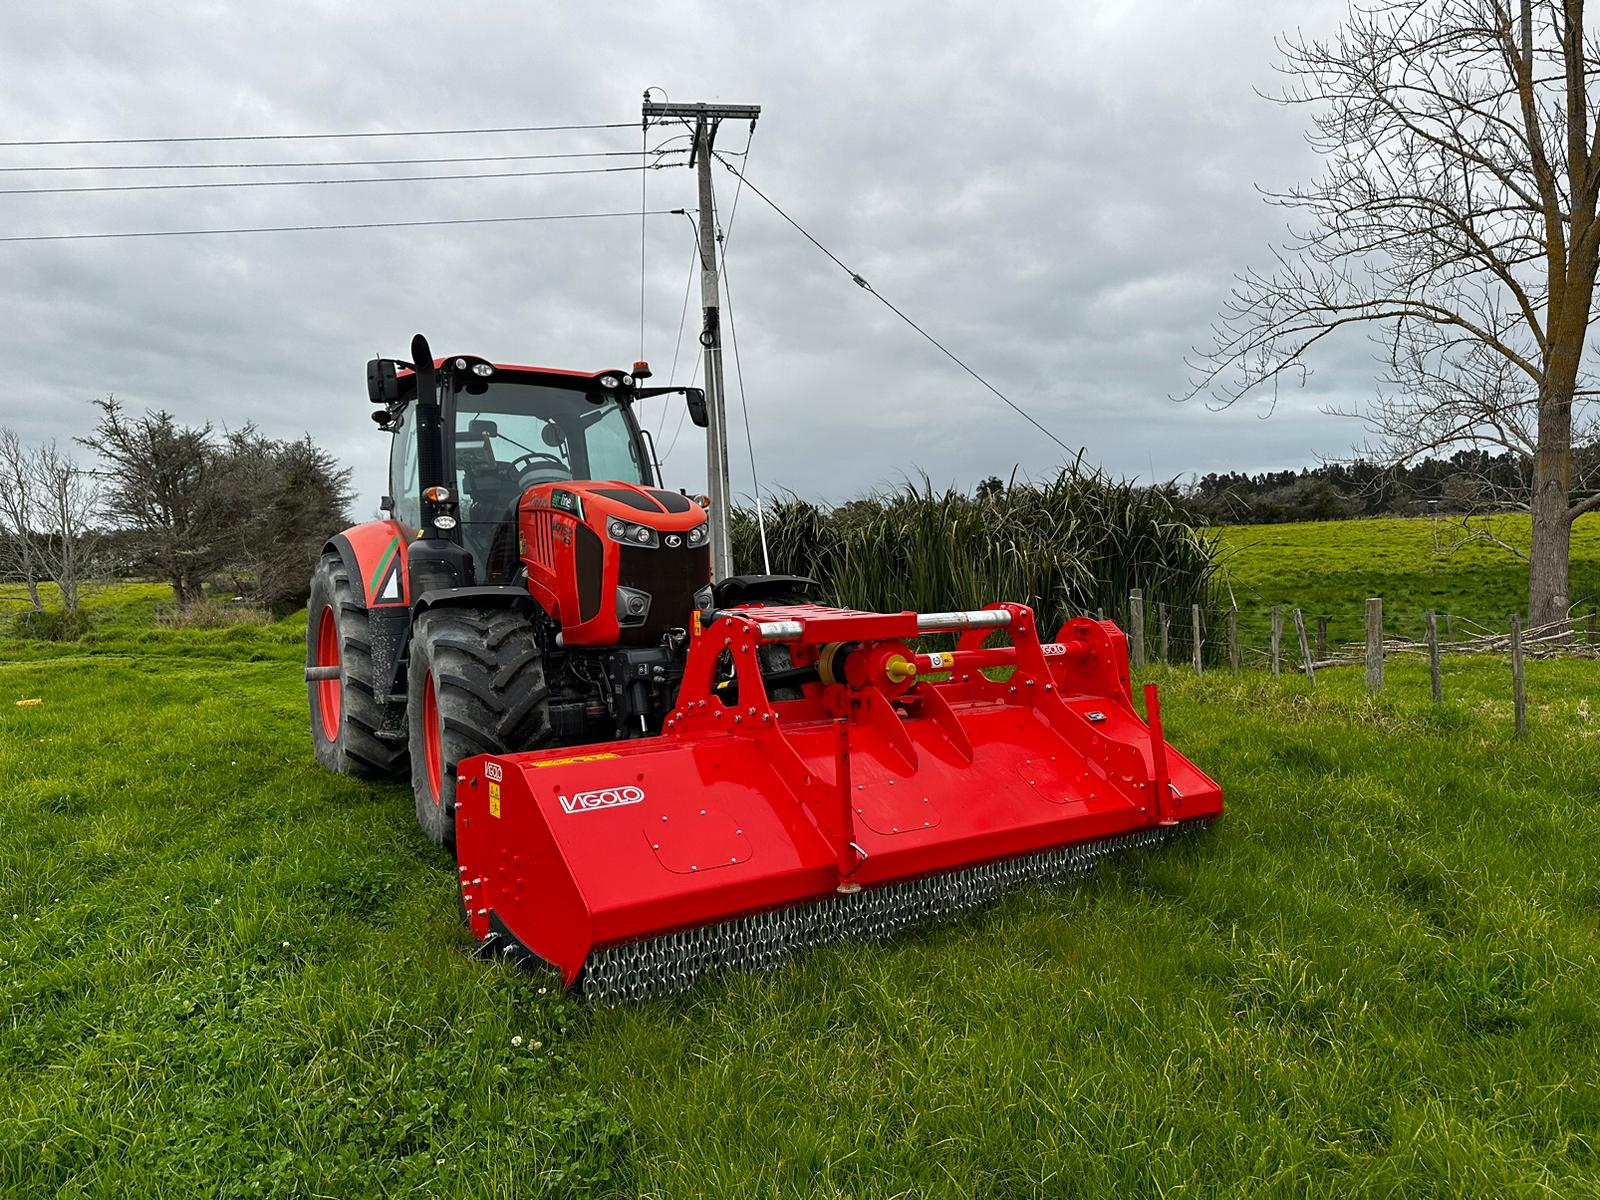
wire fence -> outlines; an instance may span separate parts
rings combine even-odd
[[[1137,670],[1153,665],[1191,668],[1196,674],[1220,667],[1236,675],[1246,669],[1267,669],[1276,677],[1286,672],[1302,674],[1314,688],[1318,671],[1362,667],[1368,691],[1381,692],[1385,685],[1385,663],[1394,658],[1424,658],[1429,664],[1433,700],[1443,701],[1442,659],[1452,656],[1509,656],[1517,735],[1526,734],[1526,660],[1562,658],[1600,659],[1600,607],[1590,606],[1586,613],[1574,610],[1560,619],[1524,629],[1520,615],[1511,615],[1504,630],[1451,614],[1425,611],[1423,638],[1385,636],[1382,598],[1366,599],[1364,639],[1333,642],[1329,639],[1330,616],[1314,613],[1309,624],[1301,608],[1272,607],[1266,646],[1245,644],[1241,637],[1238,607],[1222,610],[1222,630],[1209,637],[1205,622],[1211,616],[1196,604],[1184,615],[1158,603],[1150,614],[1139,589],[1129,594],[1125,621],[1132,664]]]

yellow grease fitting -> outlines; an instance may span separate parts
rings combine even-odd
[[[619,757],[616,753],[605,752],[593,754],[574,756],[533,762],[527,765],[537,768],[546,768],[578,764],[613,759]]]

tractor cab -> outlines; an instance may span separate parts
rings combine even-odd
[[[649,436],[636,419],[633,407],[641,395],[657,395],[662,389],[640,389],[638,377],[618,370],[586,373],[492,363],[475,357],[459,356],[435,360],[433,372],[437,397],[437,433],[423,429],[422,407],[416,403],[418,372],[409,366],[377,360],[369,370],[369,398],[386,407],[373,415],[392,435],[387,508],[413,538],[425,529],[428,487],[453,511],[434,514],[433,528],[450,536],[472,559],[476,584],[506,583],[517,573],[517,506],[529,489],[540,484],[594,480],[646,486],[659,484],[659,471]],[[424,484],[422,467],[429,441],[437,451],[441,482]]]

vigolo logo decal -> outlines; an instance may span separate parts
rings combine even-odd
[[[628,785],[578,793],[572,796],[560,795],[559,799],[565,812],[569,814],[630,805],[640,803],[644,798],[644,791],[636,786]]]

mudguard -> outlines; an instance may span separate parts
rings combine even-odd
[[[338,552],[353,580],[359,580],[361,597],[368,613],[369,642],[378,701],[386,703],[404,703],[406,690],[404,667],[411,622],[409,573],[408,568],[409,539],[398,521],[387,519],[355,525],[330,539],[324,550]]]

